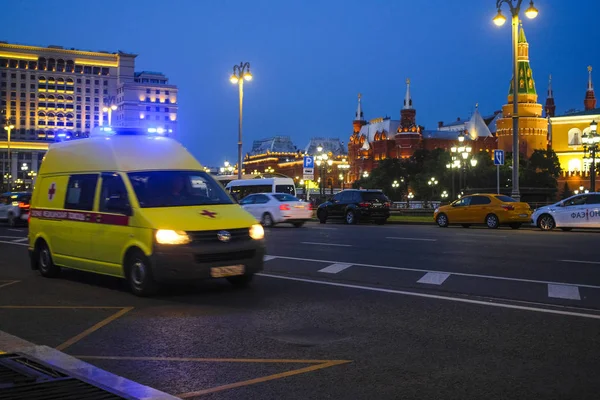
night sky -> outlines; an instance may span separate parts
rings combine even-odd
[[[179,138],[205,165],[220,166],[225,160],[236,161],[238,100],[237,87],[229,82],[232,66],[242,61],[251,62],[254,80],[245,86],[244,129],[244,149],[249,151],[252,140],[277,135],[290,135],[298,147],[304,147],[311,136],[339,137],[346,143],[351,132],[358,92],[363,93],[363,110],[367,119],[388,116],[398,120],[405,92],[405,80],[410,77],[413,103],[417,111],[417,123],[434,130],[439,120],[450,122],[459,117],[468,118],[477,103],[482,114],[491,114],[505,103],[511,75],[511,42],[510,23],[499,29],[491,22],[496,12],[494,0],[409,0],[263,0],[245,1],[223,0],[104,0],[100,2],[28,0],[0,0],[4,4],[0,40],[42,46],[53,44],[90,50],[124,51],[138,54],[136,70],[163,71],[179,89]],[[541,0],[535,3],[540,12],[536,19],[523,21],[530,48],[531,63],[541,104],[545,101],[548,75],[552,73],[557,115],[574,108],[582,110],[587,81],[587,65],[595,66],[595,82],[600,89],[600,29],[596,18],[600,13],[600,1]]]

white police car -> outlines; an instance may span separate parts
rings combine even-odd
[[[557,228],[567,231],[577,228],[600,228],[600,193],[584,193],[573,196],[554,204],[536,209],[532,215],[532,223],[541,229],[547,231]]]

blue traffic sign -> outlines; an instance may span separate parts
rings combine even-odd
[[[314,157],[310,156],[305,156],[304,158],[304,162],[303,167],[306,168],[314,168]]]
[[[504,165],[505,155],[503,150],[494,150],[494,165]]]

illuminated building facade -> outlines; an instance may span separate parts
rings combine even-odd
[[[303,178],[303,160],[305,155],[313,155],[326,154],[332,165],[325,164],[321,167],[315,165],[314,172],[314,183],[322,179],[326,188],[341,187],[343,182],[348,183],[347,176],[345,169],[338,166],[348,163],[345,146],[338,138],[315,137],[310,139],[305,147],[300,149],[294,144],[289,136],[276,136],[269,138],[254,141],[252,149],[245,157],[243,165],[243,174],[260,175],[272,173],[285,175],[294,179],[299,186]],[[317,149],[321,147],[321,153]]]
[[[176,118],[177,87],[168,85],[164,75],[153,73],[135,73],[135,55],[123,52],[95,52],[57,46],[40,47],[0,42],[0,165],[2,189],[6,190],[10,179],[13,188],[30,189],[33,175],[37,170],[49,143],[61,140],[86,138],[94,127],[110,123],[124,125],[125,121],[140,119],[140,105],[130,111],[125,100],[120,105],[116,99],[128,97],[127,88],[131,87],[139,104],[139,91],[153,90],[161,110],[158,114],[153,103],[153,122],[172,125]],[[169,111],[165,112],[160,99],[167,97],[155,94],[158,89],[169,92]],[[10,139],[11,160],[8,159],[9,133]],[[145,78],[153,81],[144,82]]]
[[[583,101],[584,109],[580,111],[569,111],[559,116],[554,116],[554,109],[549,109],[548,116],[550,122],[551,146],[559,158],[562,170],[562,176],[559,180],[559,190],[566,181],[572,191],[582,186],[589,189],[590,183],[590,167],[591,161],[584,151],[584,144],[582,139],[584,135],[590,135],[592,122],[600,122],[600,108],[597,108],[592,79],[592,69],[591,65],[588,69],[588,77],[587,88]],[[551,86],[549,86],[547,104],[555,105]],[[597,156],[596,160],[597,168],[599,160]]]
[[[417,150],[422,149],[432,150],[438,148],[448,150],[458,144],[458,132],[467,133],[466,139],[474,151],[485,151],[489,152],[497,147],[497,141],[487,125],[495,125],[496,117],[489,118],[487,123],[476,108],[472,117],[457,127],[445,127],[440,123],[437,130],[428,130],[416,123],[416,110],[413,105],[410,89],[410,81],[407,80],[403,107],[400,112],[400,120],[394,120],[389,117],[379,118],[368,121],[365,120],[362,108],[362,98],[359,93],[357,109],[353,123],[353,131],[348,146],[348,159],[350,166],[348,178],[350,182],[358,180],[365,173],[369,173],[378,166],[380,161],[388,158],[397,159],[411,157]]]

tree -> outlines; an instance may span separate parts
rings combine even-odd
[[[565,182],[563,188],[562,194],[561,195],[561,199],[565,199],[569,197],[573,196],[573,192],[571,191],[569,187],[568,182]]]
[[[520,173],[520,186],[526,187],[547,188],[557,189],[557,179],[560,175],[561,169],[558,157],[553,150],[535,150],[529,159],[524,159]]]

